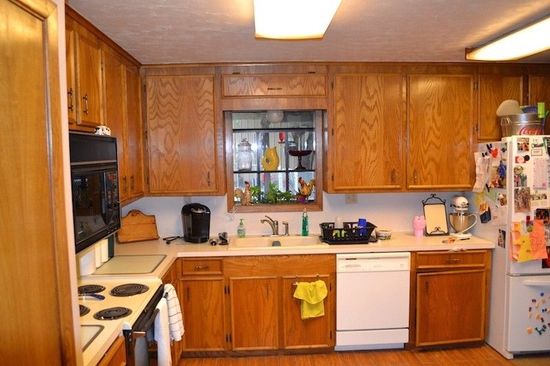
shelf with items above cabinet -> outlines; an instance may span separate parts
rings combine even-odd
[[[322,191],[320,131],[324,113],[317,110],[301,110],[295,111],[229,112],[225,112],[227,144],[227,163],[228,209],[243,212],[276,211],[301,211],[305,207],[311,210],[319,210],[322,206],[322,195],[317,193]]]

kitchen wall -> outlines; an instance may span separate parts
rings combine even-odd
[[[379,227],[390,228],[394,231],[407,232],[412,232],[412,218],[423,213],[422,201],[430,196],[430,192],[414,193],[376,193],[349,195],[324,193],[323,200],[323,212],[309,212],[310,228],[310,233],[319,233],[319,222],[334,222],[336,217],[340,217],[345,221],[356,221],[360,217],[365,218]],[[240,218],[244,218],[244,222],[247,230],[247,235],[271,234],[271,230],[267,224],[261,224],[260,220],[266,213],[228,213],[226,197],[206,197],[146,197],[124,207],[122,212],[125,216],[130,209],[138,209],[145,213],[155,215],[160,236],[182,235],[181,209],[184,204],[194,202],[202,203],[209,207],[212,213],[211,222],[211,236],[223,231],[227,232],[231,235],[236,235],[236,229]],[[269,216],[276,220],[289,222],[291,234],[301,233],[301,212],[285,212],[283,213],[270,213]],[[470,194],[457,192],[438,192],[438,196],[450,203],[450,199],[457,194]],[[447,204],[448,213],[452,211]],[[357,201],[353,203],[346,203],[346,201]]]

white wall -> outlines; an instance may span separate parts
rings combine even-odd
[[[394,231],[407,232],[412,232],[412,220],[415,215],[423,214],[422,201],[430,196],[430,192],[423,193],[384,193],[356,194],[357,203],[346,204],[346,195],[340,194],[323,194],[323,212],[309,212],[310,228],[310,233],[320,233],[319,222],[333,222],[337,216],[346,221],[357,221],[358,217],[364,218],[381,228],[390,228]],[[124,216],[130,209],[138,209],[146,214],[155,214],[160,237],[182,234],[181,209],[184,204],[192,202],[201,203],[209,207],[212,213],[210,235],[215,236],[218,232],[225,231],[232,235],[236,235],[236,229],[240,218],[244,218],[247,235],[269,234],[271,230],[267,224],[261,224],[259,220],[266,214],[261,213],[227,213],[226,197],[206,197],[149,197],[143,198],[123,208]],[[269,213],[273,219],[289,222],[291,235],[301,232],[301,212]],[[450,200],[457,193],[439,192],[438,197],[447,200],[448,213]]]

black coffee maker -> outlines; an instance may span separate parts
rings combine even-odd
[[[197,203],[192,203],[190,204],[184,205],[181,211],[184,237],[184,241],[195,243],[202,243],[208,241],[209,239],[210,218],[211,212],[207,206]]]

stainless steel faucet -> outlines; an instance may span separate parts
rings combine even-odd
[[[266,215],[265,214],[266,219],[261,219],[260,222],[263,223],[268,223],[270,226],[272,230],[272,235],[279,235],[279,225],[278,221],[274,220],[270,217]]]
[[[284,227],[284,234],[282,235],[286,236],[289,236],[289,223],[285,221],[282,222],[282,223]]]

